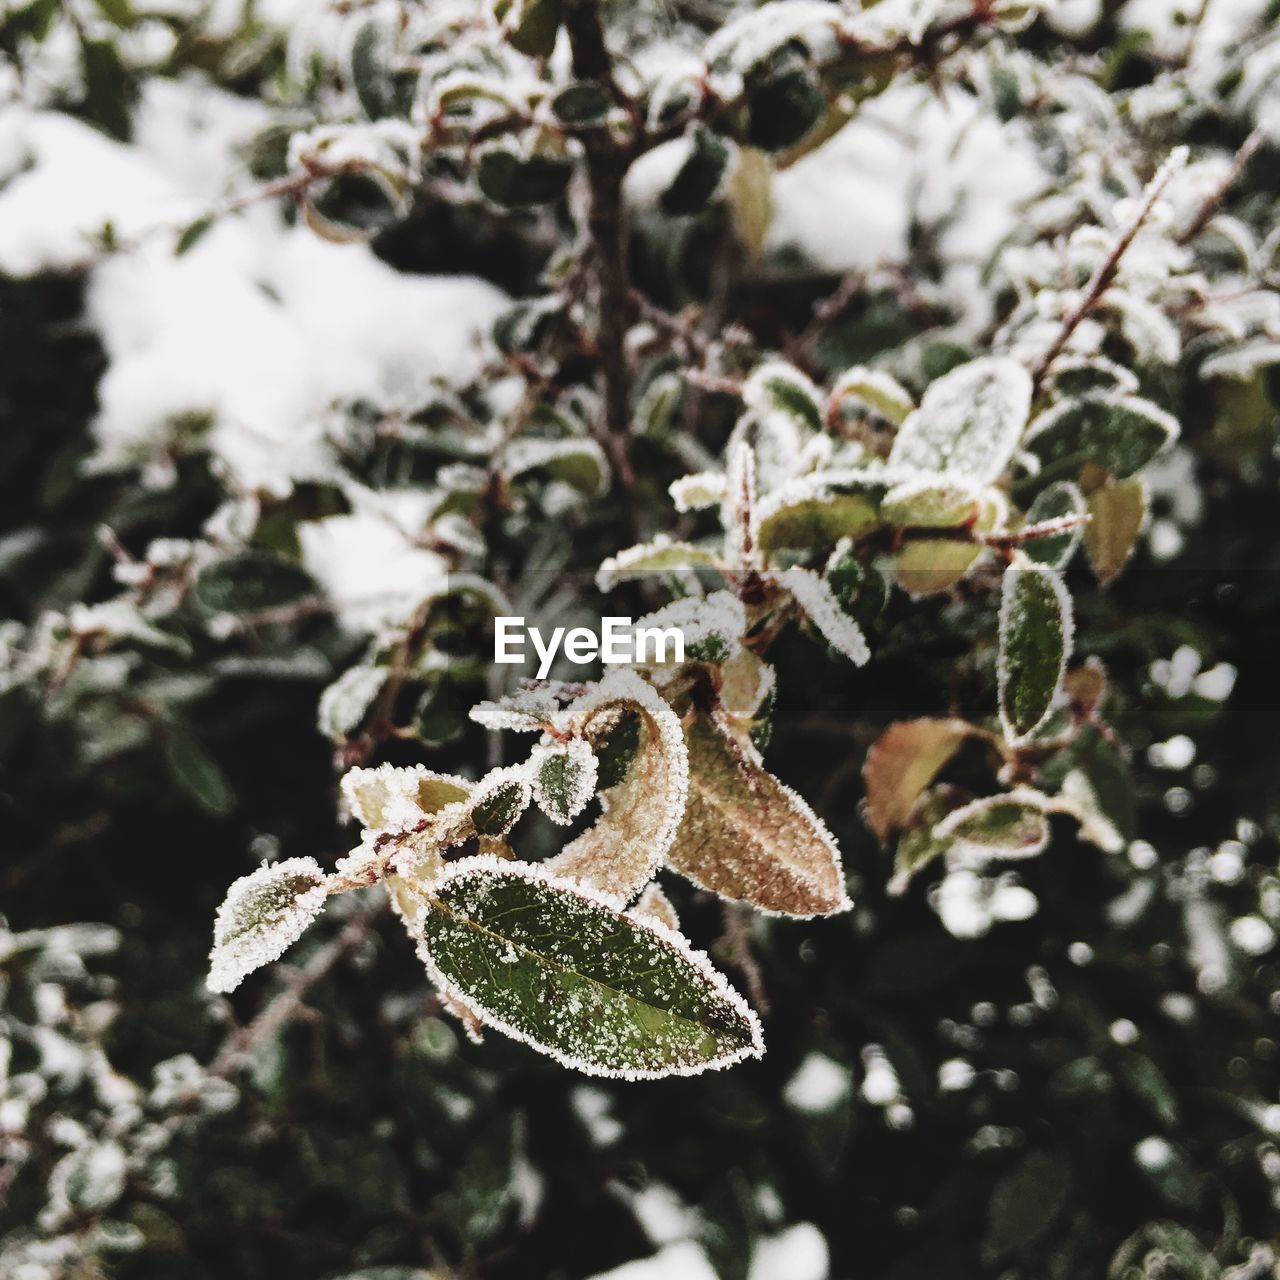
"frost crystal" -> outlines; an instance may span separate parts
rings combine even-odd
[[[720,561],[712,552],[688,543],[673,541],[661,535],[651,542],[639,544],[605,560],[596,574],[596,586],[603,592],[611,591],[619,582],[653,573],[686,570],[698,567],[716,567]]]
[[[831,646],[859,666],[870,660],[870,650],[864,635],[856,621],[843,610],[825,579],[812,571],[804,569],[793,569],[777,575],[778,580],[794,597],[807,618]]]
[[[629,717],[638,717],[639,741],[633,756],[626,762],[620,779],[601,793],[601,818],[547,863],[548,867],[622,903],[632,898],[651,880],[674,841],[685,806],[688,782],[688,759],[681,723],[669,705],[633,671],[622,669],[611,672],[596,688],[560,713],[562,730],[586,739],[598,753],[608,747],[610,736],[623,730]]]
[[[960,366],[929,385],[919,406],[902,424],[889,456],[890,465],[914,467],[923,471],[951,473],[989,484],[1004,470],[1016,447],[1028,417],[1032,391],[1031,377],[1020,363],[1006,357],[985,357]]]
[[[250,973],[280,956],[304,931],[322,910],[327,894],[326,875],[313,858],[299,857],[261,868],[233,883],[218,913],[214,929],[214,945],[210,955],[211,966],[207,984],[211,991],[225,993],[232,991]]]

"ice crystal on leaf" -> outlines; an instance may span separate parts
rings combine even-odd
[[[597,586],[602,591],[609,591],[620,582],[654,573],[686,570],[702,567],[715,568],[720,561],[713,552],[688,543],[673,541],[661,535],[652,542],[638,545],[605,560],[601,565],[596,577]]]
[[[870,659],[870,650],[861,628],[853,618],[842,609],[838,600],[825,579],[813,571],[802,569],[791,569],[776,575],[777,581],[791,593],[806,618],[833,648],[859,666],[863,665]]]
[[[1057,573],[1025,559],[1005,571],[1002,587],[999,627],[998,686],[1000,716],[1006,739],[1015,745],[1026,740],[1048,715],[1059,692],[1072,646],[1073,624],[1070,597]]]
[[[1004,357],[984,357],[960,366],[929,385],[920,404],[902,423],[889,456],[890,465],[917,468],[922,471],[949,473],[983,483],[993,482],[1003,471],[1018,443],[1029,413],[1032,390],[1031,377],[1020,363]]]
[[[247,974],[276,959],[298,938],[322,910],[328,891],[325,873],[314,859],[301,857],[262,867],[233,883],[216,917],[207,983],[211,991],[226,993],[235,989]]]
[[[612,735],[635,733],[635,747],[619,765],[617,779],[601,776],[601,813],[594,825],[570,842],[545,865],[559,875],[575,878],[593,890],[621,903],[631,899],[651,880],[675,838],[684,807],[688,781],[687,753],[679,719],[657,692],[631,670],[611,672],[596,688],[563,710],[558,723],[562,730],[583,739],[607,759]]]
[[[539,808],[557,824],[566,825],[584,809],[595,792],[598,769],[598,761],[588,742],[580,738],[574,738],[564,743],[539,744],[530,757],[530,769],[532,776],[533,797]]]

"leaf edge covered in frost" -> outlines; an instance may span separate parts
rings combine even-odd
[[[634,1081],[695,1076],[710,1070],[724,1070],[744,1060],[764,1055],[763,1029],[754,1010],[711,963],[707,954],[694,948],[687,939],[650,914],[642,917],[626,913],[609,898],[588,891],[576,880],[550,873],[543,864],[513,862],[483,853],[451,863],[432,889],[437,892],[466,876],[477,874],[507,877],[552,888],[624,918],[629,926],[646,931],[674,950],[704,982],[711,992],[740,1017],[749,1035],[749,1042],[733,1052],[695,1064],[682,1064],[659,1070],[611,1067],[595,1063],[544,1043],[480,1006],[440,970],[425,940],[426,912],[416,924],[417,951],[434,983],[446,994],[470,1007],[484,1024],[545,1055],[565,1067],[593,1077]]]
[[[1026,426],[1032,399],[1032,379],[1024,366],[1007,356],[982,356],[955,367],[928,385],[917,408],[906,417],[895,438],[888,459],[889,466],[911,466],[926,471],[962,476],[981,483],[992,483],[1011,459]],[[999,406],[1002,417],[995,430],[981,431],[985,446],[981,466],[958,466],[953,457],[956,444],[975,431],[972,420],[951,431],[951,440],[941,443],[927,432],[930,425],[936,425],[944,414],[958,416],[948,397],[968,395],[971,403],[977,403],[975,392],[984,382],[991,388],[1003,381],[1004,403]]]
[[[998,627],[997,692],[1000,723],[1006,742],[1015,747],[1026,743],[1047,718],[1060,693],[1068,664],[1073,651],[1074,619],[1071,598],[1060,573],[1021,556],[1006,569],[1002,580]],[[1039,718],[1032,724],[1021,730],[1016,729],[1008,717],[1007,709],[1009,682],[1008,650],[1013,592],[1024,575],[1038,575],[1048,582],[1057,601],[1062,641],[1054,690]]]
[[[275,864],[264,865],[233,882],[219,908],[214,925],[214,943],[210,953],[210,970],[206,980],[207,989],[218,994],[229,994],[252,972],[277,959],[300,937],[319,914],[328,895],[326,874],[314,858],[294,857]],[[282,883],[290,876],[306,877],[314,881],[312,887],[294,895],[291,907],[268,927],[250,925],[229,939],[224,936],[235,912],[246,905],[255,890],[263,889],[275,882]]]
[[[591,718],[612,703],[634,703],[653,720],[660,743],[669,754],[671,781],[664,808],[665,817],[643,862],[639,863],[615,890],[593,882],[589,875],[591,842],[606,828],[609,815],[608,796],[601,793],[602,811],[595,823],[545,862],[551,872],[578,881],[591,895],[617,904],[618,910],[652,880],[675,840],[683,816],[688,792],[688,754],[679,718],[663,698],[633,670],[621,669],[609,673],[597,686],[561,711],[562,726],[584,728]],[[585,858],[583,870],[570,869]]]

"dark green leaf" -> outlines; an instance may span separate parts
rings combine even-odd
[[[494,148],[483,152],[477,167],[477,182],[484,195],[497,204],[513,208],[531,207],[552,202],[560,197],[568,183],[573,165],[565,158],[535,155],[524,157],[504,149]]]
[[[1018,742],[1032,733],[1047,716],[1060,686],[1071,649],[1072,623],[1070,600],[1056,572],[1028,563],[1007,568],[1002,585],[999,636],[998,680],[1000,715],[1007,739]]]
[[[1126,478],[1148,463],[1179,436],[1178,422],[1153,403],[1136,397],[1094,394],[1061,402],[1032,422],[1024,445],[1041,460],[1044,476],[1075,476],[1090,462],[1119,478]]]
[[[423,925],[425,950],[447,989],[462,996],[485,1021],[582,1072],[636,1079],[695,1073],[712,1066],[725,1066],[762,1051],[758,1023],[742,1001],[709,966],[672,935],[659,936],[650,927],[576,891],[570,882],[557,880],[528,865],[478,857],[454,864],[433,889],[432,907]]]
[[[729,147],[710,130],[700,126],[693,133],[689,153],[670,184],[661,194],[660,201],[662,211],[671,216],[691,215],[702,211],[719,191],[730,157]]]
[[[987,1263],[995,1263],[1023,1251],[1046,1234],[1066,1206],[1071,1186],[1071,1171],[1063,1156],[1054,1152],[1032,1151],[995,1185],[988,1207],[987,1226],[982,1251]]]

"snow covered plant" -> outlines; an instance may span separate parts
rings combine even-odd
[[[586,1276],[632,1262],[648,1240],[658,1275],[1156,1279],[1260,1276],[1280,1231],[1280,879],[1274,687],[1280,474],[1280,0],[0,0],[0,1037],[0,1274],[259,1277]],[[570,639],[617,624],[683,642],[618,656]],[[777,1243],[807,1240],[804,1267]]]

